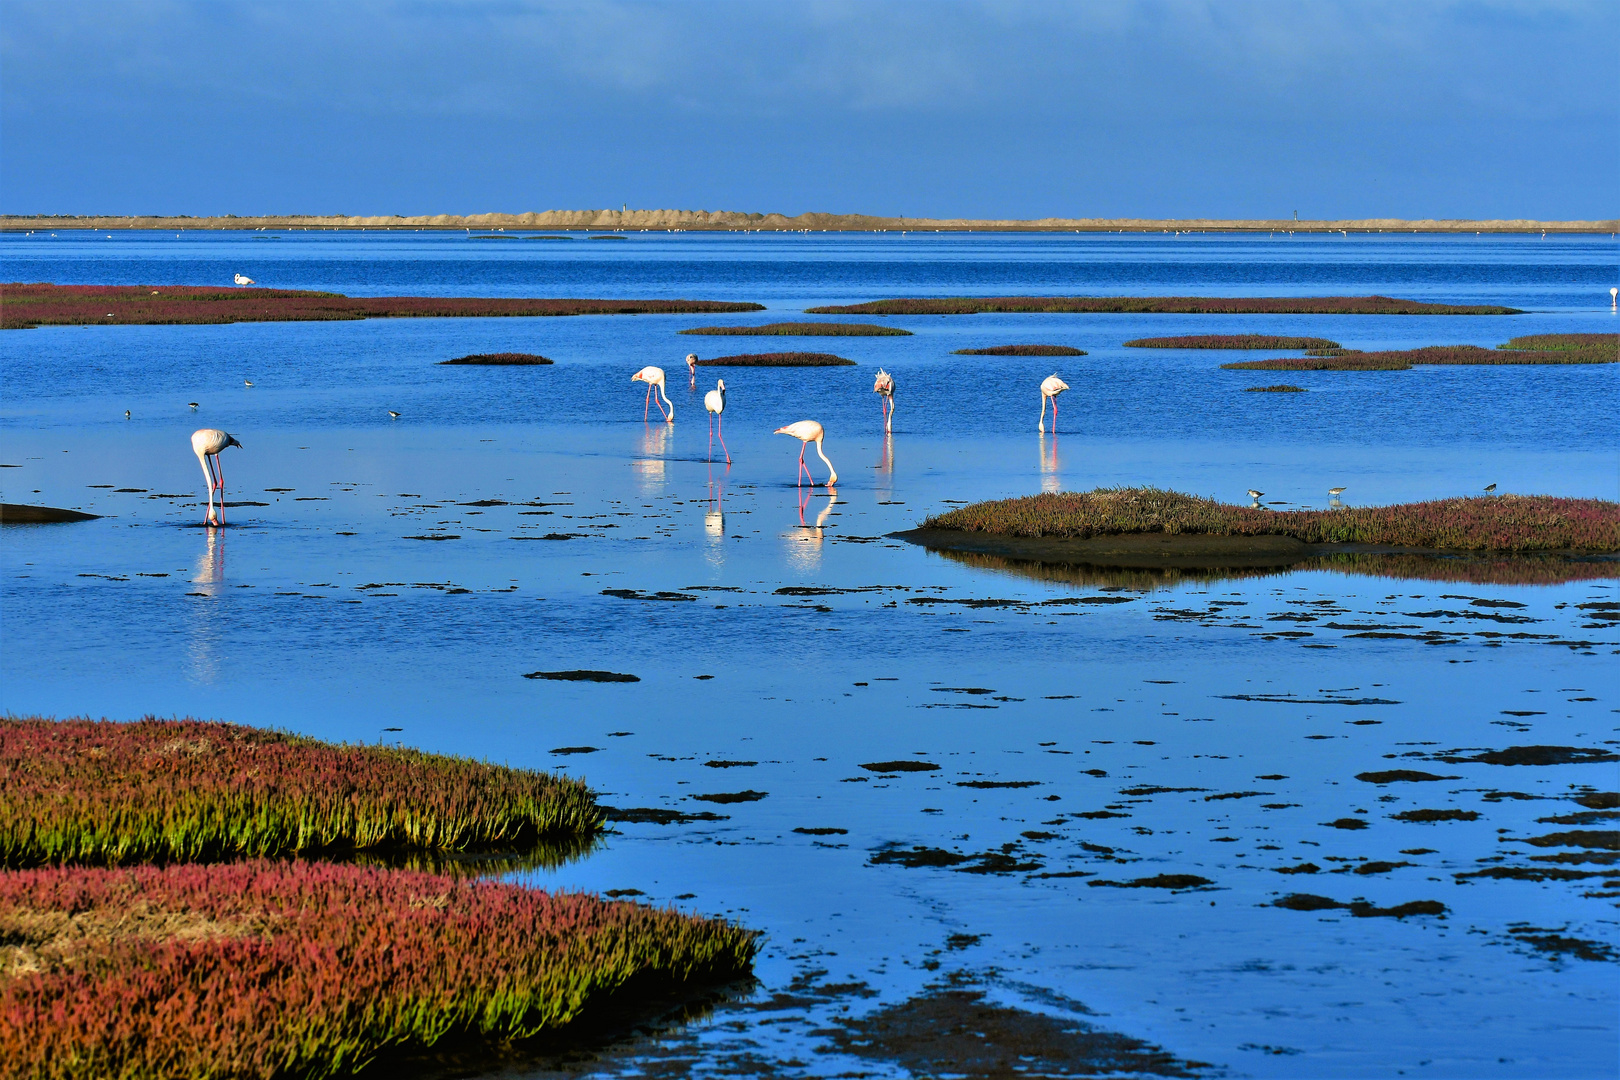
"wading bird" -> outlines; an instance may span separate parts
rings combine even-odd
[[[254,280],[240,273],[235,273],[234,278],[235,284],[239,286],[245,286],[255,284]]]
[[[191,445],[203,468],[209,484],[208,507],[205,525],[223,525],[225,504],[223,472],[218,456],[224,449],[232,446],[241,447],[241,443],[232,435],[220,429],[198,429],[191,437]],[[213,501],[213,493],[216,488],[220,491],[220,508],[216,519]]]
[[[198,402],[193,401],[188,403],[189,410],[195,411],[199,406]]]
[[[1055,434],[1057,423],[1057,396],[1070,388],[1055,373],[1042,382],[1040,387],[1042,404],[1042,408],[1038,431],[1045,433],[1044,419],[1047,404],[1050,400],[1054,423],[1053,430]]]
[[[644,423],[648,417],[655,390],[660,396],[660,408],[666,422],[673,423],[673,406],[669,401],[665,387],[665,374],[663,369],[653,366],[643,368],[631,377],[631,381],[642,381],[648,384],[647,397],[644,403]]]
[[[698,356],[694,353],[688,353],[685,360],[689,370],[689,376],[695,386],[695,371],[697,364]]]
[[[712,460],[712,445],[716,429],[719,428],[719,435],[727,465],[731,466],[731,460],[723,438],[722,414],[726,404],[726,391],[723,379],[718,379],[716,389],[705,393],[704,406],[710,418],[709,460]]]
[[[1257,500],[1264,496],[1264,492],[1253,489],[1247,489],[1247,493],[1251,498],[1253,500]]]
[[[1615,287],[1611,287],[1610,291],[1611,295],[1611,309],[1614,310],[1620,307],[1620,288]]]
[[[819,456],[828,465],[830,474],[825,486],[830,488],[837,482],[836,469],[826,456],[823,449],[824,429],[820,423],[810,420],[804,420],[776,429],[774,433],[788,435],[801,441],[801,452],[799,456],[799,470],[810,482],[812,487],[816,485],[804,460],[804,454],[810,442],[815,442]]]
[[[1331,498],[1337,499],[1347,488],[1343,486],[1330,488],[1328,492]]]
[[[244,386],[248,388],[252,388],[255,384],[250,380],[244,380]]]
[[[400,417],[401,413],[397,411],[391,410],[387,410],[388,414],[391,418],[396,420]]]
[[[881,395],[880,402],[883,412],[886,433],[892,432],[892,416],[895,385],[893,377],[881,368],[875,377],[874,388],[874,393]]]
[[[126,419],[130,419],[132,415],[130,410],[126,409],[124,414]]]
[[[1494,482],[1483,489],[1486,494],[1494,493],[1498,485]]]

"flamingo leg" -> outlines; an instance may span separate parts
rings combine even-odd
[[[204,471],[208,486],[208,505],[204,524],[215,524],[215,512],[213,504],[214,479],[212,471],[206,456],[199,454],[199,459]]]
[[[216,453],[213,457],[213,463],[218,479],[218,485],[220,493],[220,500],[219,521],[221,525],[225,524],[225,484],[220,456]]]
[[[894,410],[894,402],[892,396],[886,397],[887,408],[887,412],[885,420],[885,429],[886,433],[892,433],[892,418]]]
[[[808,468],[804,462],[804,453],[808,443],[801,443],[801,453],[799,459],[799,468],[802,474],[808,476],[809,472]],[[796,474],[796,484],[797,484],[799,474]],[[814,486],[813,478],[810,483]]]
[[[712,462],[712,447],[714,439],[714,414],[709,412],[709,430],[708,451],[707,460]]]
[[[716,426],[728,468],[731,464],[731,460],[729,457],[729,451],[726,447],[723,437],[723,418],[720,414],[716,414],[715,418]]]
[[[1058,409],[1056,396],[1052,398],[1053,432],[1056,436],[1058,429]]]
[[[652,384],[648,383],[646,399],[644,401],[644,424],[650,415],[650,406],[652,391]]]

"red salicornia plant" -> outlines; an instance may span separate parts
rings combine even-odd
[[[59,868],[0,872],[0,1075],[46,1080],[88,1077],[258,1078],[347,1076],[384,1052],[418,1049],[465,1035],[519,1038],[559,1029],[603,1001],[734,980],[751,970],[755,935],[725,922],[582,895],[553,895],[511,884],[463,881],[433,874],[303,862],[251,861],[224,865],[121,868]]]
[[[571,778],[405,749],[333,743],[223,723],[149,719],[137,722],[0,718],[0,865],[11,867],[79,862],[108,864],[392,848],[457,852],[516,847],[548,837],[587,837],[599,830],[603,817],[586,785]]]
[[[867,324],[820,322],[779,322],[752,326],[714,326],[690,328],[678,332],[684,335],[742,336],[911,336],[912,332],[904,329]]]
[[[1426,347],[1410,350],[1364,352],[1349,350],[1336,355],[1316,355],[1227,363],[1222,368],[1238,370],[1322,370],[1327,371],[1404,370],[1423,365],[1499,366],[1508,365],[1576,365],[1614,363],[1620,360],[1620,353],[1611,348],[1524,350],[1489,349],[1467,345]]]
[[[1252,350],[1274,349],[1337,349],[1341,347],[1338,343],[1325,338],[1250,334],[1236,335],[1206,334],[1134,339],[1124,342],[1123,346],[1145,348]]]

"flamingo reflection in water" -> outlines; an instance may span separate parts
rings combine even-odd
[[[798,502],[800,530],[794,530],[784,534],[784,539],[789,542],[787,553],[789,560],[799,572],[807,572],[819,569],[826,524],[838,500],[836,493],[829,490],[826,494],[827,501],[815,518],[813,524],[806,521],[805,514],[810,499],[815,496],[815,492],[802,490]]]
[[[191,581],[196,587],[191,594],[193,628],[186,638],[187,658],[190,678],[200,683],[213,683],[219,675],[219,658],[218,649],[224,629],[224,624],[210,599],[218,596],[222,590],[225,577],[225,534],[217,529],[206,529],[205,546],[196,563]]]
[[[1051,437],[1051,446],[1048,452],[1047,437],[1043,432],[1039,437],[1039,447],[1040,451],[1039,468],[1042,493],[1058,493],[1062,487],[1059,471],[1058,444],[1058,437],[1055,429]]]
[[[630,462],[643,495],[651,495],[659,493],[666,482],[666,458],[672,442],[672,426],[661,424],[655,427],[647,424],[639,440],[639,457]]]

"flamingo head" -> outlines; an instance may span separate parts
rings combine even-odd
[[[243,444],[238,441],[236,437],[227,433],[226,440],[223,448],[234,446],[239,448],[243,448]]]
[[[686,356],[685,360],[689,368],[695,370],[698,358],[695,353],[690,353]]]
[[[725,384],[723,379],[717,379],[717,384],[716,389],[722,392],[726,390]]]

